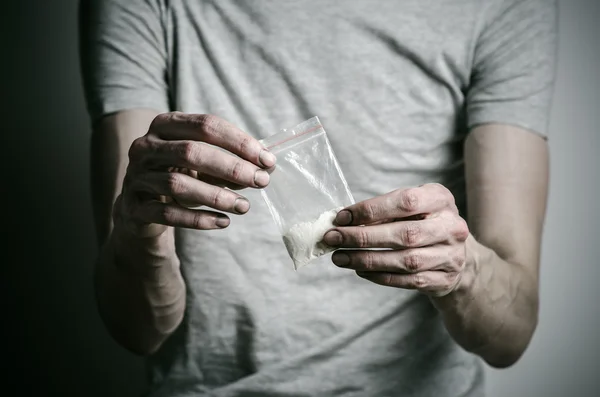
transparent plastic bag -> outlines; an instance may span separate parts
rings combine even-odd
[[[317,117],[313,117],[291,129],[282,131],[260,141],[268,150],[277,156],[277,162],[269,184],[261,193],[282,235],[283,240],[296,270],[317,258],[335,250],[321,241],[326,231],[334,227],[334,220],[339,210],[354,203],[353,197],[322,125]]]

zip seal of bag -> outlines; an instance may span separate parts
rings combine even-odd
[[[287,250],[296,270],[304,266],[318,258],[335,250],[322,242],[323,234],[335,226],[334,221],[339,210],[355,203],[354,199],[324,128],[318,117],[313,117],[290,129],[286,129],[260,141],[265,148],[277,156],[277,162],[268,186],[260,192],[274,220],[278,227]]]

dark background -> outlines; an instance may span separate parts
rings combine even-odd
[[[143,385],[144,374],[141,361],[113,343],[105,331],[96,311],[92,285],[92,266],[97,250],[92,222],[88,163],[89,159],[90,131],[80,79],[77,42],[77,1],[45,0],[4,2],[2,8],[2,78],[3,82],[2,127],[3,168],[8,179],[3,185],[3,211],[11,220],[1,235],[8,237],[8,245],[3,249],[2,268],[9,273],[3,280],[3,306],[11,314],[0,317],[1,327],[9,335],[3,339],[9,353],[0,357],[11,395],[26,396],[136,396]]]
[[[1,395],[78,396],[136,396],[142,390],[144,377],[142,361],[120,348],[108,337],[96,313],[91,280],[93,262],[96,252],[91,213],[88,170],[90,132],[80,80],[77,50],[77,1],[32,0],[5,2],[0,13],[2,56],[0,75],[2,79],[1,134],[3,152],[2,215],[2,310],[0,318],[3,340]],[[600,247],[598,205],[599,187],[600,83],[600,0],[565,0],[561,2],[559,77],[550,134],[552,173],[550,200],[543,250],[542,301],[540,325],[531,346],[521,361],[510,370],[488,371],[490,397],[511,396],[565,396],[572,394],[583,397],[600,395],[600,339],[599,320]]]

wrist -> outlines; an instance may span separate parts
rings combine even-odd
[[[150,237],[141,237],[132,233],[126,228],[115,225],[109,241],[113,255],[114,266],[119,270],[141,279],[144,281],[159,282],[166,277],[171,277],[175,274],[179,275],[179,261],[176,255],[175,249],[174,234],[171,228],[166,229],[163,233]]]
[[[479,278],[481,265],[485,260],[487,248],[478,243],[471,234],[465,242],[465,263],[458,282],[452,291],[445,295],[438,297],[432,297],[430,298],[435,307],[441,311],[452,310],[458,306],[465,307],[476,295],[476,291]]]

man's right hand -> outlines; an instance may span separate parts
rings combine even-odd
[[[249,209],[250,205],[247,199],[232,190],[249,187],[262,188],[269,184],[269,169],[275,165],[275,156],[269,152],[255,139],[231,124],[213,115],[186,114],[176,112],[157,115],[152,122],[147,133],[134,141],[129,150],[129,162],[121,195],[117,198],[113,212],[115,227],[123,229],[137,237],[156,237],[164,232],[169,226],[207,230],[228,227],[230,218],[221,212],[187,208],[203,206],[220,211],[244,215]]]

